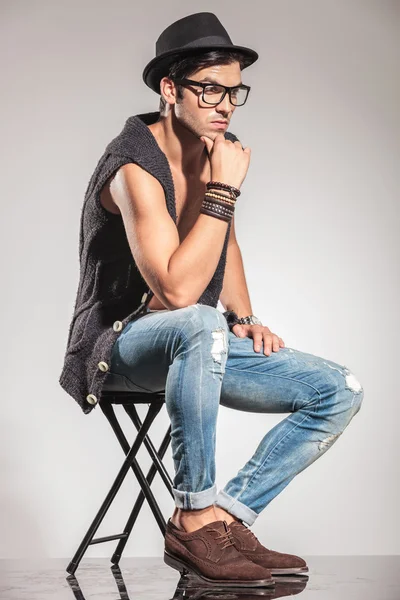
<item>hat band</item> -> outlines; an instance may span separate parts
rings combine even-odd
[[[178,51],[188,48],[197,48],[205,47],[211,45],[232,45],[232,42],[225,37],[216,35],[214,36],[206,36],[189,42],[183,45],[178,48],[170,48],[169,51],[173,51],[175,49]]]
[[[231,44],[232,42],[228,39],[227,38],[222,36],[215,35],[213,36],[208,36],[200,38],[197,39],[186,44],[185,43],[185,47],[197,46],[197,45],[220,44]]]

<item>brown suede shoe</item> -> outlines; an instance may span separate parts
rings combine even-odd
[[[235,520],[229,524],[236,548],[243,556],[257,564],[270,570],[272,575],[280,575],[306,573],[309,571],[307,564],[302,558],[295,555],[286,554],[271,550],[263,546],[258,539],[250,529],[242,523]]]
[[[164,562],[173,568],[184,574],[188,573],[192,576],[208,584],[216,584],[220,586],[251,587],[274,587],[275,583],[269,570],[247,559],[237,550],[231,537],[231,530],[225,521],[218,520],[208,524],[193,532],[186,532],[175,526],[169,518],[167,525],[165,543]]]

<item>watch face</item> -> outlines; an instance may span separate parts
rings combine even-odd
[[[252,324],[255,324],[262,325],[262,324],[261,320],[256,317],[254,317],[254,316],[250,318]]]
[[[239,323],[244,324],[257,324],[262,325],[262,324],[261,320],[256,317],[252,315],[250,316],[249,314],[249,316],[239,319]]]

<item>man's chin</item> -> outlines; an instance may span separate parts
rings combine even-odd
[[[225,132],[222,130],[217,130],[214,128],[210,128],[203,134],[205,135],[214,141],[218,134]]]

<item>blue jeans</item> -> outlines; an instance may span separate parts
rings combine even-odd
[[[183,509],[200,509],[216,504],[251,526],[260,513],[288,484],[293,478],[320,457],[334,444],[360,408],[364,389],[347,367],[317,356],[286,347],[268,355],[254,350],[252,337],[240,338],[230,331],[221,310],[206,305],[196,304],[174,310],[149,311],[129,322],[114,344],[108,378],[122,389],[150,392],[165,391],[166,408],[171,422],[171,443],[175,472],[173,491],[176,506]],[[218,493],[215,482],[216,421],[220,404],[237,410],[258,413],[291,413],[265,434],[252,457]],[[231,443],[239,443],[243,433],[238,428]]]

